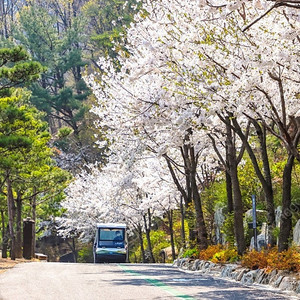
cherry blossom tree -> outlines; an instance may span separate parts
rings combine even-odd
[[[272,190],[266,148],[263,172],[259,169],[248,139],[249,121],[252,125],[251,132],[267,130],[279,139],[287,149],[288,157],[284,178],[282,201],[284,209],[289,209],[291,201],[290,189],[291,177],[291,168],[295,158],[299,159],[298,144],[300,135],[298,121],[299,110],[298,91],[298,38],[299,24],[294,10],[297,6],[297,2],[289,1],[223,1],[186,1],[159,0],[155,1],[143,1],[144,8],[143,13],[136,17],[127,35],[128,49],[130,56],[120,53],[121,70],[115,71],[111,62],[104,58],[100,58],[98,63],[101,67],[102,74],[92,74],[86,80],[92,88],[98,100],[98,106],[92,110],[99,116],[100,124],[107,128],[107,135],[112,152],[134,164],[134,145],[139,145],[165,159],[174,183],[186,200],[193,198],[197,214],[197,225],[201,244],[205,247],[207,242],[197,178],[197,169],[201,162],[200,157],[206,155],[202,150],[217,145],[207,143],[206,133],[217,132],[227,129],[227,152],[230,174],[233,186],[236,234],[240,255],[245,249],[242,220],[243,211],[237,173],[237,158],[235,152],[235,147],[245,147],[248,151],[269,201],[270,223],[274,219],[272,215],[272,195],[267,195]],[[291,226],[290,218],[283,215],[279,250],[286,248]],[[233,143],[232,130],[243,142]]]
[[[172,14],[172,36],[177,38],[176,48],[173,43],[171,49],[177,56],[177,60],[172,59],[173,70],[180,70],[185,84],[189,82],[187,91],[192,91],[191,96],[195,96],[195,91],[199,91],[199,82],[205,91],[201,94],[212,99],[209,109],[219,114],[227,110],[233,120],[246,116],[256,127],[260,123],[281,141],[286,148],[288,154],[288,158],[283,178],[282,206],[287,213],[282,216],[279,250],[281,251],[287,248],[291,227],[291,216],[290,212],[291,196],[291,170],[295,158],[299,158],[297,147],[299,140],[298,118],[299,110],[297,94],[298,69],[291,66],[298,66],[298,56],[297,52],[299,24],[296,13],[289,6],[287,2],[278,2],[270,12],[258,20],[260,27],[253,23],[249,26],[243,27],[247,24],[246,13],[252,17],[257,17],[257,10],[266,8],[267,2],[256,1],[254,7],[244,1],[227,3],[224,7],[219,5],[217,15],[214,7],[207,8],[200,4],[204,10],[187,11],[177,15],[177,20]],[[255,159],[252,155],[252,160],[269,201],[270,221],[274,220],[272,201],[270,177],[267,164],[264,167],[265,179],[255,164]],[[235,120],[233,127],[245,141],[238,124]],[[191,38],[187,49],[187,31]],[[177,10],[184,9],[184,5],[180,3]],[[246,142],[247,150],[251,156],[251,149]],[[181,32],[185,33],[184,38],[180,40]],[[207,14],[206,20],[201,11]]]

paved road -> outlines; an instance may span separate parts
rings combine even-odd
[[[170,299],[207,299],[254,300],[293,299],[285,294],[277,294],[264,289],[256,289],[224,280],[196,274],[184,273],[169,265],[115,264],[81,264],[45,263],[29,263],[19,264],[12,269],[0,275],[0,300],[7,300],[91,300],[146,300],[153,299],[157,300]]]

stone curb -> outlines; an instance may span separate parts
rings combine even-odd
[[[292,274],[284,271],[280,271],[274,270],[270,273],[266,273],[264,269],[251,270],[243,267],[237,264],[227,264],[225,265],[217,264],[207,261],[197,259],[185,258],[176,259],[173,263],[173,266],[177,267],[183,270],[197,271],[205,274],[209,274],[214,275],[220,277],[232,279],[248,285],[253,284],[264,284],[285,291],[292,292],[296,294],[296,296],[300,296],[300,273]]]

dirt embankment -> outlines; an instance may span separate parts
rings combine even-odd
[[[24,259],[20,259],[12,260],[9,258],[0,258],[0,274],[6,271],[11,268],[13,268],[16,264],[24,262],[26,262],[26,260]]]

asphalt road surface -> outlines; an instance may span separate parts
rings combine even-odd
[[[37,262],[20,264],[0,275],[0,300],[7,300],[78,300],[144,300],[153,299],[157,300],[170,299],[204,299],[255,300],[262,299],[266,300],[281,299],[299,299],[294,297],[261,288],[254,288],[221,279],[199,274],[182,272],[170,265],[156,264],[74,264],[61,263]]]

